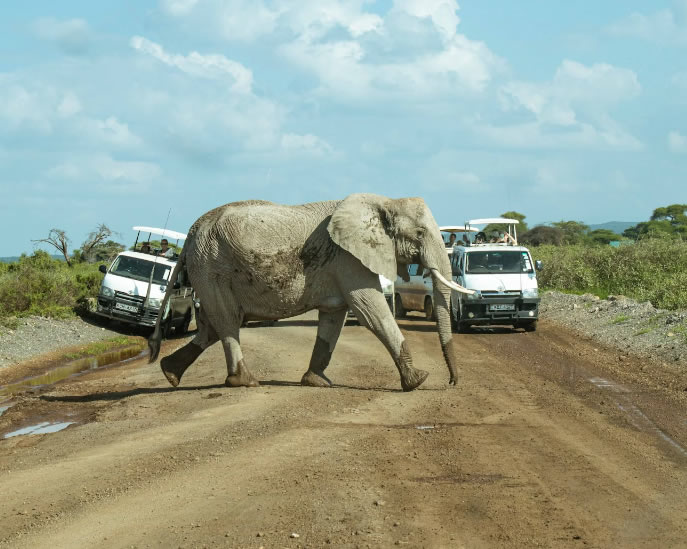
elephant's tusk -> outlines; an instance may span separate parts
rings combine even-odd
[[[446,286],[457,291],[471,295],[477,292],[474,290],[470,290],[459,285],[454,282],[448,280],[436,269],[432,267],[431,271],[434,276],[442,283]]]

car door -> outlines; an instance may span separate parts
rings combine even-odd
[[[414,310],[424,310],[424,299],[426,292],[425,278],[423,278],[424,268],[419,264],[411,264],[409,267],[409,272],[410,280],[408,284],[408,300],[409,304],[408,308]]]

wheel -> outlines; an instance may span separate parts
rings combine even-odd
[[[403,305],[401,300],[400,295],[396,294],[394,300],[395,298],[395,306],[396,312],[395,317],[398,318],[405,318],[406,316],[406,311]]]
[[[450,302],[449,311],[451,328],[452,332],[458,332],[458,323],[455,317],[454,316],[452,302]]]
[[[167,318],[162,321],[161,330],[162,328],[162,335],[164,339],[169,339],[170,336],[172,331],[172,321],[171,312],[167,317]]]
[[[471,332],[471,328],[470,324],[467,323],[459,320],[458,325],[458,332],[464,334],[469,333]]]
[[[192,314],[190,309],[186,314],[183,323],[175,330],[180,334],[184,334],[188,333],[190,324],[192,319]]]
[[[427,296],[425,299],[424,308],[425,315],[427,320],[436,320],[434,308],[433,303],[431,297]]]
[[[524,329],[527,332],[532,332],[536,331],[537,326],[537,322],[536,320],[525,323],[520,324]]]

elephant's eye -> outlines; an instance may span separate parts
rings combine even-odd
[[[420,228],[416,230],[416,235],[419,240],[421,240],[424,238],[425,234],[425,230],[421,228]]]

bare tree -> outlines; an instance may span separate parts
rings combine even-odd
[[[31,240],[33,242],[50,244],[63,254],[67,265],[71,267],[71,261],[68,252],[68,246],[70,241],[63,230],[54,228],[51,229],[47,238],[43,239]]]
[[[82,245],[81,250],[81,256],[89,260],[95,247],[102,243],[112,235],[112,231],[104,223],[97,226],[96,230],[90,233]]]

